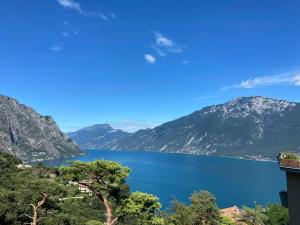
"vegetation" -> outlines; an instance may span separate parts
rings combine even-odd
[[[300,156],[294,153],[288,152],[284,153],[282,153],[281,156],[282,159],[289,159],[296,160],[300,160]]]
[[[190,205],[186,205],[177,201],[173,201],[173,212],[167,220],[169,224],[180,225],[196,225],[200,224],[211,225],[215,225],[220,224],[221,219],[218,207],[217,206],[215,197],[211,193],[204,191],[194,192],[190,197]]]
[[[16,165],[22,162],[15,157],[4,153],[0,153],[0,224],[7,225],[21,225],[25,224],[38,225],[160,225],[229,225],[238,224],[261,225],[288,225],[288,213],[287,209],[275,204],[265,207],[257,206],[253,209],[244,207],[239,218],[235,221],[221,215],[214,195],[206,191],[195,192],[190,195],[190,204],[185,204],[175,200],[169,210],[161,211],[161,206],[157,197],[150,194],[139,192],[131,192],[125,181],[131,170],[115,162],[102,160],[89,163],[75,162],[69,166],[60,168],[48,168],[40,164],[28,169],[18,169]],[[93,182],[80,183],[92,191],[92,195],[80,192],[76,183],[85,180]]]

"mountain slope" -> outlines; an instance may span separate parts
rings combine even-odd
[[[30,161],[35,160],[52,159],[67,156],[77,155],[81,152],[75,142],[60,131],[60,130],[51,116],[42,116],[29,107],[25,105],[18,103],[18,101],[9,97],[0,95],[0,150],[17,156],[24,160]]]
[[[98,124],[100,125],[96,125],[89,127],[81,129],[75,132],[68,133],[69,137],[70,137],[76,141],[82,148],[106,148],[106,146],[109,146],[114,144],[118,141],[129,136],[129,133],[123,131],[118,129],[113,129],[110,125],[106,124]]]
[[[300,151],[300,104],[286,101],[260,97],[245,97],[233,100],[224,104],[206,107],[189,115],[161,125],[153,129],[141,130],[126,138],[121,140],[116,143],[105,147],[115,150],[149,150],[153,151],[216,155],[255,158],[267,157],[268,158],[274,158],[278,152],[287,149]]]

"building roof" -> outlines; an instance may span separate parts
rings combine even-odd
[[[296,159],[294,159],[284,158],[284,154],[279,154],[278,158],[278,162],[281,170],[288,171],[286,172],[300,173],[300,160]]]
[[[238,207],[235,205],[233,206],[228,208],[220,209],[220,213],[222,216],[227,218],[233,221],[237,221],[238,220],[240,215],[240,211]]]

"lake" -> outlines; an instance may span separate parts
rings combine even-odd
[[[131,173],[127,181],[128,181],[132,191],[140,191],[150,193],[159,197],[164,208],[170,207],[170,201],[175,198],[184,202],[188,202],[188,197],[193,191],[202,190],[206,190],[212,192],[216,196],[219,207],[223,208],[234,205],[241,206],[245,205],[252,207],[255,203],[263,205],[270,203],[280,203],[279,192],[286,189],[285,176],[284,172],[280,171],[277,163],[273,162],[245,160],[221,157],[191,155],[148,152],[130,151],[89,150],[88,150],[85,150],[86,155],[77,157],[43,162],[47,165],[54,166],[66,165],[68,160],[79,160],[87,162],[99,159],[113,160],[131,168]]]

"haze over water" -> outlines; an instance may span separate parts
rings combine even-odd
[[[280,204],[279,192],[285,189],[285,177],[283,172],[279,170],[277,163],[273,162],[257,161],[245,160],[219,157],[190,155],[182,154],[172,154],[149,152],[125,151],[93,150],[85,150],[87,155],[71,158],[71,160],[79,160],[87,162],[99,159],[112,160],[116,161],[126,166],[130,167],[131,171],[128,181],[132,191],[140,191],[150,193],[158,196],[164,208],[168,208],[171,202],[175,197],[181,201],[188,202],[188,197],[193,191],[204,190],[210,191],[216,195],[219,207],[223,208],[235,205],[241,206],[245,205],[253,207],[254,203],[263,205],[276,202]],[[70,158],[44,162],[46,164],[52,166],[66,165]]]

